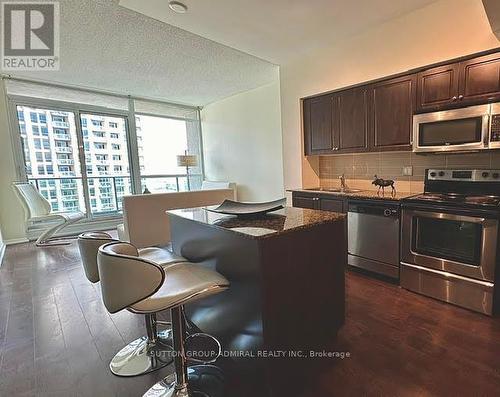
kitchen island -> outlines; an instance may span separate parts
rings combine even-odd
[[[307,209],[287,207],[267,215],[252,219],[217,214],[202,208],[176,210],[168,212],[171,227],[172,245],[174,252],[218,271],[230,281],[231,285],[227,291],[186,306],[187,317],[200,329],[217,337],[222,343],[224,349],[233,352],[246,352],[245,358],[258,356],[262,350],[269,351],[283,350],[290,351],[321,351],[331,348],[337,332],[345,320],[345,288],[344,271],[347,261],[346,236],[346,218],[344,214]],[[256,360],[245,360],[252,363]]]

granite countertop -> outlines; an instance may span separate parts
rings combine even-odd
[[[248,237],[258,239],[271,237],[285,233],[306,229],[320,224],[333,223],[344,219],[347,215],[339,213],[291,207],[286,207],[280,210],[272,212],[257,218],[239,218],[235,216],[225,215],[207,211],[205,206],[204,207],[192,208],[167,211],[167,214],[177,216],[214,227],[230,230]]]
[[[331,195],[339,197],[353,198],[366,199],[374,199],[385,200],[398,201],[405,198],[413,196],[419,193],[400,192],[396,191],[395,193],[392,193],[390,188],[386,189],[383,194],[381,189],[380,192],[369,190],[362,190],[358,192],[345,193],[328,191],[327,189],[323,188],[319,188],[315,189],[291,189],[287,191],[294,192],[319,193]]]

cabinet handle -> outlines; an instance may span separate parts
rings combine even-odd
[[[461,100],[462,100],[464,96],[463,95],[459,95],[458,99],[459,98]]]
[[[454,101],[458,100],[457,99],[457,96],[453,96],[452,99]]]

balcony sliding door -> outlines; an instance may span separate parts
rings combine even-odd
[[[123,195],[132,193],[129,158],[127,124],[125,117],[111,115],[84,113],[17,105],[16,109],[25,167],[27,179],[34,184],[40,192],[51,204],[53,211],[60,212],[83,211],[89,218],[99,216],[117,214],[122,208]],[[75,123],[80,119],[80,129]]]
[[[46,109],[24,106],[17,106],[17,117],[27,179],[34,184],[42,195],[50,202],[53,211],[60,212],[86,211],[81,166],[79,159],[77,131],[75,121],[75,113],[56,109]]]
[[[122,199],[124,194],[132,194],[126,118],[107,115],[82,113],[80,116],[88,197],[92,215],[99,216],[122,211]]]
[[[53,211],[60,212],[82,211],[86,213],[88,219],[102,220],[119,216],[122,209],[122,199],[124,195],[145,192],[161,192],[195,190],[200,188],[203,178],[203,165],[199,108],[154,100],[73,88],[8,78],[4,81],[13,128],[14,155],[19,171],[16,180],[26,179],[35,185],[51,204]],[[192,158],[189,169],[178,166],[177,156],[187,154]]]

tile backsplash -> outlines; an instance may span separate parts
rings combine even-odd
[[[400,191],[417,192],[421,191],[423,187],[425,168],[495,168],[500,169],[500,151],[488,151],[487,152],[460,154],[416,154],[412,152],[393,152],[371,153],[352,154],[329,156],[320,156],[319,163],[319,175],[321,187],[335,187],[339,185],[338,177],[343,173],[351,187],[359,188],[375,188],[371,185],[374,175],[386,179],[392,179],[396,181],[396,185]],[[403,168],[407,166],[413,166],[413,176],[403,176]]]

